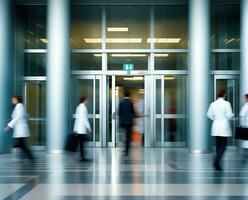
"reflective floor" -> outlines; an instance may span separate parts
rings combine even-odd
[[[129,158],[122,156],[122,152],[120,148],[114,149],[87,149],[88,153],[94,160],[89,163],[80,163],[78,154],[46,154],[43,152],[34,152],[38,160],[34,165],[27,160],[19,160],[19,153],[0,155],[0,199],[47,200],[51,199],[60,200],[80,200],[78,199],[97,200],[145,200],[163,200],[224,200],[235,199],[239,200],[248,199],[248,155],[246,160],[242,153],[236,149],[232,149],[227,152],[224,159],[224,172],[215,172],[212,166],[213,154],[201,155],[196,155],[188,154],[186,149],[165,149],[160,148],[152,149],[133,148]]]

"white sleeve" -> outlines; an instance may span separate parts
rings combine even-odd
[[[207,117],[212,120],[214,120],[214,111],[212,103],[211,103],[207,112]]]
[[[14,127],[18,121],[19,120],[23,117],[23,113],[24,111],[22,107],[23,106],[18,105],[15,107],[14,114],[14,115],[12,119],[8,124],[8,127],[13,128],[14,128]]]
[[[232,119],[234,116],[231,105],[228,101],[226,113],[226,117],[229,119]]]

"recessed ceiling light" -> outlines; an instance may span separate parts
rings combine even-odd
[[[109,32],[128,32],[128,27],[108,27],[107,30]]]

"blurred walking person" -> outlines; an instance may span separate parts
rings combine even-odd
[[[248,130],[248,94],[245,94],[244,97],[244,104],[241,109],[239,116],[240,116],[240,127],[243,128],[245,129],[243,130]],[[247,149],[248,147],[248,141],[246,140],[240,140],[239,144],[241,148]],[[248,135],[248,132],[244,131],[246,132],[244,133]]]
[[[16,105],[12,113],[12,119],[7,125],[4,129],[5,132],[7,132],[11,129],[15,130],[14,131],[13,133],[13,137],[16,141],[15,140],[16,144],[14,146],[14,147],[22,149],[22,150],[30,160],[34,161],[34,158],[27,144],[27,138],[30,137],[30,133],[28,123],[28,116],[25,109],[24,105],[22,103],[22,97],[20,96],[13,96],[12,99],[12,104]]]
[[[129,91],[125,91],[124,94],[124,100],[121,101],[119,105],[119,112],[118,110],[119,118],[119,123],[122,129],[123,128],[125,131],[126,136],[125,147],[125,155],[128,156],[130,147],[132,131],[133,123],[133,119],[135,116],[134,106],[132,101],[130,99],[130,95]]]
[[[232,137],[232,133],[229,121],[230,120],[234,117],[234,115],[232,111],[231,104],[227,101],[225,100],[226,96],[226,92],[222,89],[218,94],[218,99],[211,103],[207,113],[208,118],[209,118],[214,121],[213,122],[212,126],[211,135],[216,138],[216,157],[214,161],[214,166],[216,170],[221,171],[222,171],[222,168],[220,163],[224,153],[227,145],[228,137]]]
[[[88,103],[88,99],[87,97],[83,97],[80,99],[80,103],[77,107],[76,110],[74,127],[73,131],[76,135],[77,134],[79,142],[80,150],[81,161],[91,161],[85,157],[85,143],[88,139],[88,133],[90,133],[92,132],[88,118],[88,111],[86,106]]]

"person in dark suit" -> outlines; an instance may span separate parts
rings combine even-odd
[[[119,119],[120,127],[124,129],[126,133],[125,153],[126,157],[127,155],[128,157],[129,151],[131,140],[132,129],[133,123],[133,119],[135,116],[134,106],[131,100],[130,99],[130,93],[127,91],[125,91],[124,94],[124,100],[121,101],[119,105]]]

